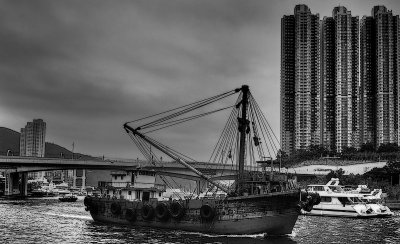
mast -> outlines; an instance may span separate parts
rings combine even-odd
[[[239,190],[241,190],[242,189],[244,173],[244,169],[246,144],[246,129],[248,125],[247,114],[248,97],[249,89],[248,85],[243,85],[241,89],[242,91],[242,102],[241,100],[242,111],[241,118],[239,118],[239,126],[240,138],[239,143],[240,141],[239,148],[239,167],[238,182]]]
[[[180,158],[175,156],[158,145],[154,143],[150,140],[144,135],[137,130],[141,128],[135,129],[125,123],[124,126],[123,126],[127,133],[131,132],[135,135],[137,135],[147,142],[148,143],[159,150],[175,160],[196,174],[201,178],[205,180],[214,186],[220,189],[226,193],[228,193],[229,192],[227,188],[220,184],[211,180],[199,171],[190,165]]]

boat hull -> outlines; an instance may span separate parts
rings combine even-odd
[[[313,209],[309,212],[302,210],[302,214],[306,215],[321,216],[337,217],[356,218],[380,218],[390,217],[394,214],[389,210],[386,212],[380,212],[370,211],[372,212],[366,211],[367,207],[364,205],[348,205],[344,207],[337,205],[324,205],[320,204],[313,207]],[[364,211],[360,211],[360,207],[365,208]],[[359,211],[355,210],[359,208]]]
[[[74,197],[76,198],[59,198],[59,201],[64,202],[76,202],[78,198]]]
[[[95,198],[91,200],[91,204],[99,206],[93,210],[89,205],[88,209],[95,222],[121,224],[133,226],[173,229],[194,232],[199,232],[215,234],[247,234],[266,233],[270,235],[278,235],[291,234],[300,212],[298,204],[299,198],[298,190],[291,193],[279,193],[253,197],[238,197],[227,200],[215,199],[183,200],[181,202],[185,209],[185,214],[180,218],[175,218],[171,216],[161,219],[157,218],[157,214],[151,219],[144,219],[141,213],[144,203],[113,199]],[[211,219],[204,220],[201,215],[201,208],[205,205],[211,206],[215,211]],[[127,219],[127,209],[136,211],[137,215],[134,221]],[[111,211],[113,203],[120,205],[120,211],[116,214]],[[171,202],[155,202],[149,202],[156,209],[158,204],[163,203],[167,204]]]
[[[193,232],[197,232],[219,234],[248,234],[267,233],[271,235],[278,235],[291,234],[296,221],[299,215],[263,216],[265,217],[243,219],[232,221],[217,221],[214,223],[203,223],[199,221],[178,221],[172,220],[167,222],[155,221],[139,221],[132,223],[126,220],[106,217],[97,215],[95,216],[92,215],[93,219],[98,222],[107,223],[111,223],[127,225],[139,227],[146,227],[181,230]]]

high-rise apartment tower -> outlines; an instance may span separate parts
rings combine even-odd
[[[335,33],[335,20],[331,17],[324,17],[321,23],[321,53],[320,57],[321,71],[320,81],[321,93],[321,144],[330,151],[336,151],[336,101],[336,74]]]
[[[25,156],[44,157],[45,153],[45,141],[46,127],[46,123],[41,119],[34,119],[33,122],[28,122],[26,126],[21,129],[20,140],[20,155]]]
[[[319,77],[320,73],[319,58],[319,42],[320,38],[319,18],[318,14],[314,15],[306,5],[295,5],[294,15],[284,16],[281,21],[281,126],[281,134],[282,150],[290,154],[296,149],[307,149],[311,145],[316,145],[320,144],[320,98]]]
[[[398,103],[399,55],[399,16],[393,16],[392,11],[388,11],[385,6],[375,6],[372,10],[372,16],[363,16],[361,23],[361,80],[360,93],[362,94],[360,105],[360,129],[361,133],[360,143],[372,143],[377,147],[382,144],[391,143],[398,143]]]
[[[359,61],[358,57],[359,51],[359,22],[358,17],[352,17],[351,12],[342,6],[333,8],[333,17],[335,24],[335,57],[336,61],[335,68],[335,92],[336,94],[335,103],[336,143],[336,151],[340,153],[344,147],[355,147],[359,146],[358,141],[358,120],[358,104],[357,99],[358,93]]]

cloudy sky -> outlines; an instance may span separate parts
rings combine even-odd
[[[75,141],[75,151],[100,156],[131,158],[141,157],[122,128],[124,122],[185,104],[233,89],[247,83],[270,122],[276,134],[279,134],[280,31],[280,20],[283,15],[293,14],[293,7],[299,3],[306,3],[313,13],[319,13],[320,17],[331,16],[333,6],[344,5],[357,16],[370,15],[373,5],[382,4],[400,15],[400,1],[380,1],[360,0],[342,1],[244,0],[240,1],[228,0],[143,0],[127,1],[83,0],[63,1],[59,0],[15,1],[0,0],[0,125],[17,131],[34,118],[43,118],[47,124],[46,141],[53,142],[70,149]],[[195,126],[167,131],[161,137],[161,141],[200,160],[208,159],[212,146],[215,142],[226,118],[213,118]]]

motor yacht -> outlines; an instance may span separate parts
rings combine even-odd
[[[343,217],[367,218],[380,217],[389,217],[393,215],[393,212],[387,207],[378,202],[368,202],[364,195],[356,191],[345,191],[343,187],[339,185],[339,179],[333,178],[325,185],[308,185],[307,190],[308,193],[318,193],[321,198],[320,204],[314,206],[310,212],[302,211],[303,214],[310,215],[328,216]]]

